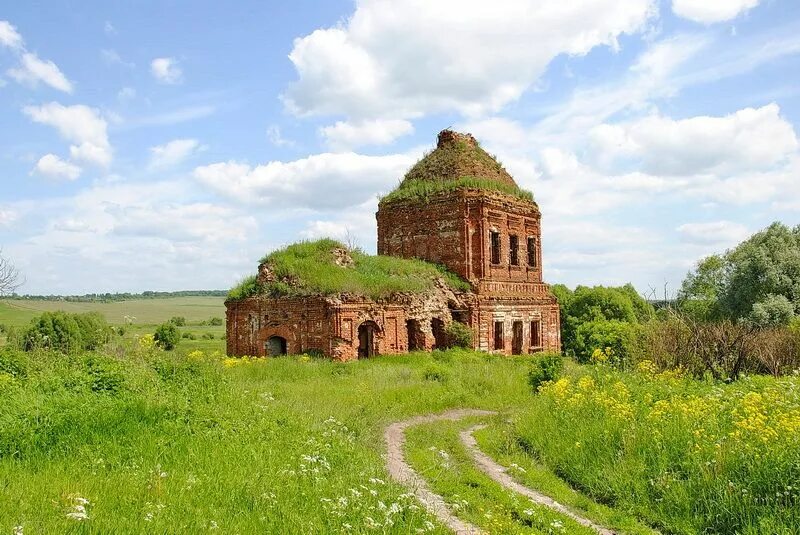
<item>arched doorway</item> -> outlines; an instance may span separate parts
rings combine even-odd
[[[433,318],[431,321],[431,325],[432,333],[434,337],[435,341],[435,345],[434,349],[445,349],[447,345],[447,338],[445,330],[445,326],[444,321],[438,318]]]
[[[265,345],[266,355],[269,356],[278,356],[287,354],[287,342],[285,338],[278,336],[272,336],[266,341]]]
[[[359,342],[358,351],[358,358],[368,358],[377,355],[377,346],[375,338],[379,328],[375,322],[371,321],[366,321],[358,327],[358,338]]]
[[[408,344],[408,352],[424,349],[424,334],[421,330],[421,327],[419,321],[415,319],[410,319],[406,321]]]

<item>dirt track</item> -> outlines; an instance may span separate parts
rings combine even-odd
[[[387,468],[392,478],[408,487],[425,507],[445,525],[459,535],[464,534],[476,535],[483,533],[477,526],[461,520],[451,513],[442,497],[432,492],[423,478],[418,475],[405,460],[403,453],[405,441],[405,431],[408,427],[445,420],[454,421],[473,416],[491,416],[497,414],[492,411],[469,409],[455,409],[443,413],[419,416],[403,421],[390,424],[386,429],[384,435],[387,446]],[[548,497],[516,482],[508,474],[506,468],[492,460],[479,449],[473,433],[485,426],[477,425],[460,433],[461,440],[479,468],[495,481],[507,489],[525,496],[534,502],[550,508],[603,535],[615,535],[615,532],[598,525]]]

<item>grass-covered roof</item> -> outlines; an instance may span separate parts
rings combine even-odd
[[[491,190],[511,195],[524,200],[534,200],[531,192],[520,188],[511,176],[495,158],[482,149],[479,143],[469,134],[461,134],[447,129],[439,133],[437,147],[427,154],[408,171],[396,189],[382,198],[381,202],[420,198],[464,188]]]
[[[386,298],[395,293],[423,293],[432,289],[436,279],[443,279],[452,289],[465,290],[469,288],[469,284],[440,266],[419,260],[369,255],[357,249],[349,249],[341,243],[328,238],[315,241],[303,241],[273,252],[264,257],[261,262],[269,272],[269,281],[255,276],[248,277],[228,293],[229,299],[241,299],[258,295],[274,297],[287,296],[335,295],[344,293],[378,299]]]

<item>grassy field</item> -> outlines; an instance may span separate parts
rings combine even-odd
[[[110,324],[121,325],[131,323],[135,325],[155,325],[166,321],[175,316],[184,316],[189,323],[198,323],[213,317],[225,318],[224,297],[181,297],[179,298],[145,299],[104,303],[92,302],[82,302],[22,300],[4,299],[0,301],[0,323],[15,326],[27,325],[31,319],[45,311],[54,311],[59,310],[72,313],[93,312],[100,312]]]
[[[656,373],[645,363],[635,372],[618,372],[607,366],[582,366],[569,362],[563,376],[534,393],[527,379],[536,357],[501,357],[465,351],[389,356],[346,364],[303,356],[250,361],[224,358],[224,328],[198,324],[223,312],[220,298],[178,298],[103,304],[1,301],[0,323],[22,326],[42,310],[101,311],[113,324],[126,314],[138,314],[136,322],[101,352],[64,356],[47,352],[23,353],[0,346],[0,534],[22,526],[25,533],[193,533],[219,530],[231,533],[446,532],[404,488],[387,481],[382,433],[388,423],[417,415],[464,407],[498,410],[499,416],[482,420],[490,426],[475,434],[482,449],[512,471],[516,480],[551,496],[596,522],[630,534],[649,533],[652,526],[665,533],[795,534],[800,528],[800,377],[753,377],[730,384],[684,378],[678,373]],[[457,437],[475,419],[410,428],[406,450],[410,464],[466,519],[490,533],[585,533],[573,521],[502,489],[475,468]],[[142,336],[173,316],[185,316],[196,340],[182,339],[176,351],[163,353]]]
[[[383,357],[346,364],[302,356],[244,361],[222,357],[222,340],[206,340],[203,353],[185,345],[168,354],[138,340],[118,339],[101,354],[61,355],[0,351],[0,534],[22,525],[25,533],[201,533],[218,529],[228,533],[445,533],[404,488],[387,480],[382,432],[388,422],[462,406],[501,411],[478,436],[480,447],[514,470],[519,481],[544,491],[595,520],[628,533],[648,533],[642,519],[668,533],[795,533],[798,525],[796,433],[770,450],[756,432],[740,439],[741,450],[714,457],[714,440],[702,438],[702,455],[695,453],[696,427],[683,428],[682,402],[693,408],[701,396],[730,396],[741,401],[779,389],[790,393],[767,417],[766,428],[799,412],[796,379],[746,381],[733,387],[639,374],[619,374],[604,368],[571,365],[563,382],[551,383],[535,396],[527,382],[532,357],[507,358],[463,351]],[[411,428],[406,449],[410,462],[463,516],[491,533],[584,533],[572,521],[505,491],[475,470],[457,441],[457,432],[473,421]],[[709,437],[737,426],[729,411],[719,409],[697,415]],[[651,427],[642,411],[665,399],[674,400],[676,422]],[[627,403],[636,416],[626,423],[608,411],[625,412]],[[571,401],[589,385],[589,377],[597,394]],[[770,500],[779,480],[781,496]]]
[[[100,312],[111,325],[125,326],[126,337],[131,338],[153,332],[156,326],[174,317],[180,316],[186,319],[187,325],[180,328],[181,334],[185,332],[192,333],[197,340],[182,339],[184,349],[212,349],[220,345],[201,339],[203,335],[213,335],[215,340],[225,336],[225,326],[198,325],[214,317],[225,319],[224,297],[197,297],[143,299],[103,303],[99,302],[78,302],[35,300],[22,300],[4,299],[0,300],[0,324],[17,328],[23,328],[30,324],[31,320],[46,311],[63,311],[73,313]],[[6,341],[4,334],[0,332],[0,348]]]

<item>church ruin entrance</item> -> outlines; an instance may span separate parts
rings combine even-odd
[[[406,321],[407,334],[408,338],[408,352],[424,349],[424,338],[419,321],[415,319],[411,319]]]
[[[431,321],[431,325],[432,333],[434,337],[435,341],[435,345],[434,349],[445,349],[447,344],[446,341],[446,335],[444,322],[438,318],[433,318]]]
[[[523,340],[523,321],[514,321],[512,325],[512,354],[517,355],[522,354]]]
[[[377,354],[375,339],[375,335],[378,330],[377,324],[371,321],[366,321],[359,326],[358,331],[359,346],[358,349],[358,358],[368,358]]]
[[[287,354],[287,343],[285,338],[278,336],[271,336],[266,342],[265,347],[267,356],[279,356]]]

